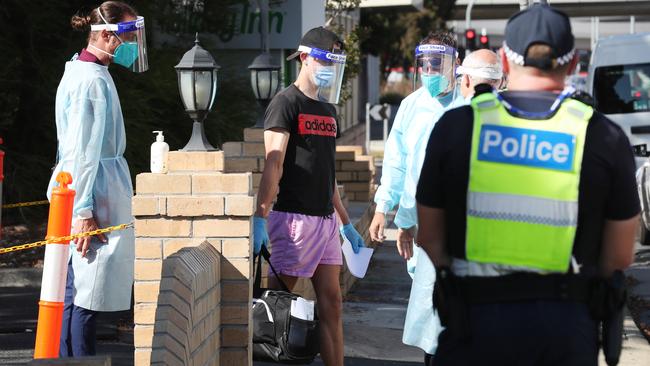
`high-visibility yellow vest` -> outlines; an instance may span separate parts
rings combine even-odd
[[[485,93],[474,97],[471,103],[474,113],[474,118],[467,202],[466,257],[470,261],[517,266],[555,272],[567,272],[570,264],[578,217],[578,201],[580,176],[587,125],[593,113],[592,107],[573,99],[565,99],[551,118],[539,120],[525,119],[511,115],[493,93]]]

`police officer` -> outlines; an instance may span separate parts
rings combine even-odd
[[[546,5],[536,5],[514,15],[508,22],[501,57],[504,71],[509,73],[508,92],[498,94],[487,88],[478,88],[470,106],[457,108],[444,114],[431,134],[417,190],[419,228],[417,240],[438,269],[434,301],[445,329],[440,336],[433,365],[597,365],[598,345],[598,321],[604,319],[602,286],[614,271],[625,269],[632,262],[634,238],[638,220],[639,204],[634,178],[635,165],[630,144],[621,128],[593,109],[584,98],[565,88],[565,77],[571,73],[577,61],[569,19],[565,14]]]

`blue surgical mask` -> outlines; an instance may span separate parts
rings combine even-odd
[[[437,75],[421,75],[421,79],[423,86],[427,89],[430,94],[434,98],[447,89],[449,85],[449,80],[444,76],[439,74]]]
[[[335,72],[334,70],[334,66],[319,66],[312,75],[313,83],[320,88],[326,88],[332,85]]]
[[[114,52],[113,61],[114,62],[127,68],[130,68],[138,57],[138,47],[137,43],[133,42],[122,42],[116,49]]]

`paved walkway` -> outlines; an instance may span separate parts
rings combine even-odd
[[[398,257],[395,245],[396,229],[386,229],[387,241],[376,251],[367,274],[363,280],[357,282],[345,299],[343,317],[345,345],[345,366],[411,366],[423,364],[423,351],[404,345],[401,341],[406,307],[410,291],[410,277],[406,274],[404,261]],[[619,365],[624,366],[650,365],[650,345],[642,335],[628,314],[625,321],[626,338],[623,343],[623,351]],[[627,273],[637,279],[640,283],[630,289],[631,295],[645,296],[645,300],[650,300],[650,250],[643,251],[640,246],[637,250],[644,255],[637,255],[637,262]],[[600,365],[605,365],[601,352]],[[318,360],[313,365],[323,365],[322,361]],[[646,318],[650,324],[650,311]],[[259,366],[272,364],[255,363]]]
[[[642,311],[637,321],[640,323],[650,324],[650,247],[637,246],[635,262],[626,272],[627,275],[635,280],[635,284],[628,287],[629,298],[633,300],[627,302],[632,305],[636,302],[644,302],[646,307],[646,311]],[[622,356],[619,365],[650,365],[650,346],[647,340],[640,332],[633,320],[628,314],[625,321],[625,329],[628,339],[624,339]]]
[[[396,229],[387,229],[386,234],[388,239],[375,255],[367,277],[353,288],[344,305],[345,355],[350,356],[368,358],[422,363],[423,354],[420,350],[402,344],[401,339],[405,314],[410,288],[410,277],[406,274],[403,260],[398,257],[395,245]],[[619,365],[624,366],[650,365],[650,345],[640,332],[628,313],[624,324],[626,336],[623,342],[623,350]],[[650,302],[650,250],[639,246],[637,250],[636,262],[628,271],[628,275],[636,279],[638,284],[630,288],[630,295],[636,296]],[[646,311],[642,316],[642,321],[650,325],[650,311]],[[601,365],[606,365],[601,352]]]
[[[386,234],[388,239],[383,246],[377,249],[366,278],[356,284],[345,299],[344,308],[344,323],[346,366],[409,366],[422,365],[423,357],[422,351],[402,344],[401,339],[403,324],[410,288],[410,277],[406,274],[404,263],[396,253],[395,243],[396,229],[387,229]],[[31,360],[33,352],[39,288],[34,286],[16,287],[0,282],[0,364],[19,365]],[[133,365],[133,352],[132,339],[124,338],[123,333],[119,339],[116,324],[119,318],[125,315],[117,313],[100,318],[98,354],[111,354],[114,365]],[[629,316],[625,324],[627,336],[620,365],[625,366],[650,365],[650,346]],[[630,294],[650,302],[650,247],[646,249],[638,248],[637,262],[628,270],[628,274],[637,280],[638,284],[630,289]],[[650,324],[650,310],[641,316]],[[318,360],[313,365],[323,365],[322,361]],[[259,366],[272,364],[254,363]],[[0,274],[2,279],[5,269]]]
[[[398,256],[395,241],[397,229],[387,229],[385,233],[387,239],[382,246],[377,248],[373,256],[371,265],[365,278],[357,282],[345,299],[343,316],[345,339],[345,356],[377,360],[399,361],[417,364],[422,364],[424,356],[423,351],[403,344],[401,340],[406,309],[409,297],[411,280],[406,271],[405,261]]]

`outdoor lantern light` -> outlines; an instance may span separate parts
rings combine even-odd
[[[220,67],[209,53],[199,45],[198,34],[197,32],[194,47],[184,54],[179,64],[175,66],[178,77],[179,91],[186,111],[194,121],[192,133],[190,140],[181,151],[211,151],[218,150],[210,144],[205,135],[203,122],[213,105],[217,91],[217,74]]]
[[[253,62],[248,68],[251,73],[251,85],[257,101],[264,111],[273,97],[274,97],[278,90],[280,85],[280,66],[274,63],[271,56],[268,52],[264,52],[255,58]],[[263,112],[258,119],[255,128],[263,128]]]

